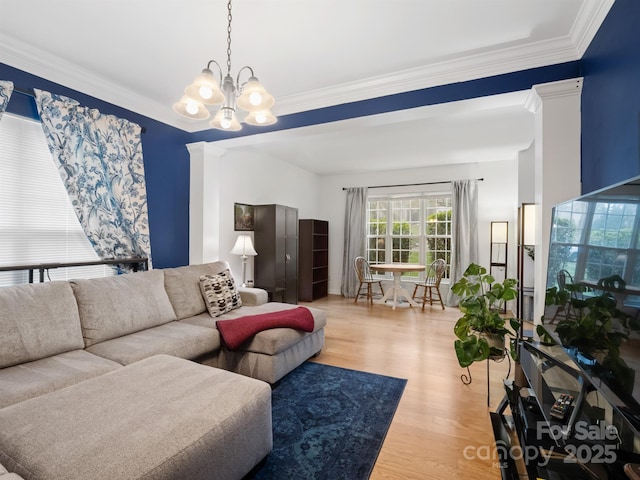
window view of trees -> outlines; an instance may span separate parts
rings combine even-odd
[[[637,261],[637,252],[640,232],[636,220],[638,205],[632,202],[584,201],[573,201],[556,207],[555,212],[549,256],[548,281],[549,286],[555,285],[556,281],[554,277],[559,270],[565,269],[576,279],[597,283],[599,279],[617,275],[624,279],[627,285],[640,286],[640,268]]]
[[[447,272],[444,278],[448,278],[451,249],[451,196],[447,194],[400,198],[376,198],[368,200],[367,233],[367,257],[370,263],[408,263],[428,265],[438,258],[444,258],[447,264]],[[419,277],[423,275],[413,272],[405,275]]]

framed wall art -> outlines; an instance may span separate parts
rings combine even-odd
[[[254,209],[252,205],[236,203],[234,205],[234,231],[254,231]]]

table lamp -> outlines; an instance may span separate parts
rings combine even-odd
[[[246,288],[246,265],[248,256],[256,256],[257,254],[253,246],[251,236],[246,234],[242,234],[238,236],[235,244],[230,253],[236,255],[240,255],[242,259],[242,282],[241,286]]]

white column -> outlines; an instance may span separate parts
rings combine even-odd
[[[190,154],[190,171],[189,242],[189,264],[199,264],[219,260],[220,232],[220,162],[226,151],[213,146],[205,141],[186,145]]]
[[[580,140],[581,128],[580,105],[582,86],[582,78],[567,80],[537,85],[533,87],[527,102],[527,108],[535,114],[535,189],[536,223],[535,274],[534,319],[538,324],[544,311],[547,263],[549,250],[552,206],[580,195],[581,191],[581,173]]]

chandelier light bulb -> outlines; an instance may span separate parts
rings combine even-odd
[[[262,97],[261,93],[257,92],[252,92],[249,97],[249,99],[250,103],[254,106],[258,106],[260,105],[262,101]]]
[[[268,110],[261,110],[259,111],[249,112],[244,119],[245,123],[252,125],[259,126],[266,126],[271,125],[277,122],[277,118]]]
[[[198,120],[210,118],[210,113],[201,102],[186,95],[183,95],[179,102],[173,103],[173,110],[177,113],[188,118]]]
[[[227,129],[231,126],[231,122],[229,119],[225,118],[223,118],[220,123],[222,127],[222,128]]]
[[[188,101],[185,107],[186,110],[189,114],[193,115],[197,114],[198,110],[198,106],[196,102],[192,101]]]
[[[206,99],[210,99],[213,95],[213,89],[208,86],[204,85],[200,87],[199,92],[201,98]]]

